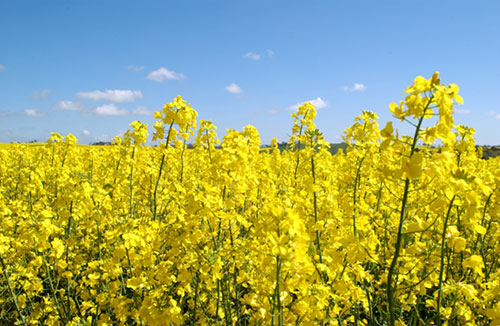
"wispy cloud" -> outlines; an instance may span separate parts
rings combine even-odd
[[[31,95],[30,97],[35,100],[38,100],[46,97],[50,95],[51,94],[51,90],[45,89],[46,90],[38,91],[34,91]]]
[[[60,111],[81,111],[85,108],[79,103],[76,103],[71,101],[58,101],[52,108],[53,110]]]
[[[78,111],[83,113],[87,115],[110,116],[120,116],[129,114],[129,111],[125,109],[119,108],[114,104],[105,104],[95,107],[88,107],[84,106],[79,103],[77,103],[70,101],[61,101],[57,103],[52,107],[53,110],[62,111]]]
[[[468,109],[455,109],[455,113],[460,114],[468,114],[472,113],[472,111]]]
[[[24,115],[28,116],[29,117],[41,117],[45,115],[44,113],[34,109],[27,109],[25,110],[24,111]]]
[[[95,90],[96,91],[84,92],[75,93],[75,97],[82,99],[92,100],[94,101],[105,100],[115,102],[131,102],[137,99],[143,98],[142,92],[138,90],[107,90],[103,91]]]
[[[245,53],[243,57],[246,58],[256,61],[260,60],[262,55],[251,52],[248,52],[246,53]]]
[[[90,131],[85,129],[82,131],[82,135],[85,136],[90,136]]]
[[[6,68],[6,66],[2,64],[0,64],[0,71],[7,69]]]
[[[111,141],[112,137],[106,134],[102,134],[104,135],[96,136],[95,139],[97,141],[106,142]]]
[[[362,92],[366,90],[366,86],[364,84],[360,83],[354,83],[354,86],[352,87],[344,86],[344,91],[355,92]]]
[[[274,115],[279,113],[279,110],[275,109],[271,109],[267,110],[267,113],[270,115]]]
[[[258,61],[264,56],[266,55],[269,57],[270,57],[274,56],[274,51],[269,49],[267,49],[264,55],[259,53],[249,52],[245,53],[242,58],[246,58],[251,60]]]
[[[176,80],[185,79],[185,78],[184,74],[169,70],[164,67],[162,67],[157,70],[151,71],[146,78],[157,82],[162,82],[166,80]]]
[[[491,110],[488,112],[488,116],[493,117],[500,120],[500,114],[493,110]]]
[[[127,70],[138,72],[143,70],[144,68],[144,66],[128,65],[124,68]]]
[[[240,86],[235,83],[233,83],[229,85],[224,88],[230,93],[235,94],[239,94],[243,93],[243,91]]]
[[[132,110],[132,114],[139,115],[153,115],[153,111],[149,110],[146,106],[140,106]]]
[[[316,109],[322,109],[327,107],[328,105],[328,103],[319,97],[316,98],[308,101],[297,103],[294,105],[288,107],[287,109],[290,111],[297,111],[298,109],[303,103],[308,102],[312,104]]]
[[[328,105],[328,103],[324,101],[319,97],[317,97],[317,98],[310,101],[315,107],[317,109],[322,109],[327,107]]]
[[[127,110],[118,108],[115,104],[105,104],[95,108],[93,111],[94,114],[101,116],[118,116],[127,115],[128,111]]]

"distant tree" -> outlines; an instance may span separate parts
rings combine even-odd
[[[95,145],[102,146],[111,145],[111,142],[99,141],[97,142],[90,143],[90,145]]]
[[[500,146],[491,146],[487,145],[489,146],[476,146],[476,149],[482,148],[482,158],[485,159],[494,158],[500,156]]]

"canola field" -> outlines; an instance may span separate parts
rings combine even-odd
[[[453,106],[462,102],[456,84],[442,85],[437,73],[430,78],[417,77],[405,91],[403,101],[388,106],[395,119],[413,125],[411,135],[399,134],[391,121],[379,127],[377,114],[365,110],[344,133],[348,148],[333,155],[328,152],[328,145],[314,123],[316,109],[307,102],[292,114],[294,122],[288,149],[280,152],[274,139],[270,148],[262,148],[257,129],[249,125],[241,131],[229,130],[220,140],[211,121],[197,121],[197,112],[179,96],[163,107],[152,129],[137,121],[111,146],[78,146],[76,137],[55,134],[43,145],[12,144],[0,147],[0,325],[485,325],[500,325],[500,158],[483,160],[474,145],[474,129],[454,124]],[[149,132],[158,146],[144,146]]]

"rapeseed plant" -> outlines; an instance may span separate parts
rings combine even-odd
[[[10,325],[425,325],[500,325],[500,199],[500,159],[481,160],[474,143],[474,129],[453,124],[454,105],[462,102],[457,85],[443,85],[436,72],[429,80],[418,76],[405,91],[405,100],[388,106],[395,119],[380,129],[377,114],[364,110],[344,133],[347,150],[331,155],[324,137],[315,125],[316,109],[308,102],[292,114],[293,124],[289,147],[280,153],[276,138],[268,149],[262,148],[258,130],[250,125],[239,131],[229,129],[221,139],[211,121],[197,121],[197,112],[179,96],[154,115],[153,140],[159,147],[146,146],[148,126],[136,120],[122,137],[115,138],[112,146],[79,146],[74,136],[53,133],[44,146],[14,144],[0,148],[0,323]],[[411,135],[399,134],[396,123],[409,123],[415,128]],[[192,139],[192,150],[186,143]]]

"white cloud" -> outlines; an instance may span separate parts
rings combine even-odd
[[[328,106],[328,103],[324,101],[319,97],[317,97],[317,98],[310,101],[315,107],[317,109],[322,109]]]
[[[262,58],[263,55],[259,53],[249,52],[248,52],[243,55],[243,58],[246,58],[251,60],[258,61]],[[267,56],[270,57],[274,56],[274,51],[272,50],[267,49],[266,52]]]
[[[128,65],[124,68],[127,70],[138,72],[143,70],[144,68],[144,66]]]
[[[319,97],[315,98],[315,99],[296,104],[288,107],[287,109],[290,111],[297,111],[298,109],[303,103],[308,102],[312,104],[316,109],[322,109],[327,107],[328,105],[328,103],[323,100]]]
[[[84,129],[82,132],[82,135],[86,136],[90,136],[90,131]]]
[[[247,52],[243,57],[256,61],[257,61],[261,59],[261,56],[262,55],[251,52]]]
[[[488,112],[488,116],[495,118],[500,120],[500,114],[495,111],[491,110]]]
[[[262,54],[252,52],[248,52],[244,54],[243,57],[249,59],[256,61],[260,60],[263,56]],[[274,52],[273,50],[267,49],[266,52],[267,56],[270,57],[274,56]]]
[[[226,90],[231,93],[235,94],[239,94],[243,92],[243,91],[240,86],[235,83],[233,83],[225,87]]]
[[[29,117],[41,117],[45,115],[44,113],[34,109],[26,109],[25,111],[24,109],[24,114]]]
[[[267,113],[271,115],[275,115],[275,114],[279,113],[279,110],[275,109],[270,109],[266,111],[268,112]]]
[[[7,69],[6,68],[6,66],[2,64],[0,64],[0,71],[3,70]]]
[[[52,108],[53,110],[66,111],[80,111],[84,109],[82,105],[80,103],[76,103],[71,101],[59,101],[59,102],[55,104]]]
[[[93,113],[97,115],[106,116],[116,116],[125,115],[129,112],[128,111],[123,109],[120,109],[113,104],[106,104],[99,106],[93,110]]]
[[[366,90],[366,86],[364,84],[360,83],[354,83],[354,86],[352,87],[344,86],[344,91],[357,92],[362,92]]]
[[[111,137],[109,135],[105,134],[95,137],[96,142],[97,141],[106,142],[111,141]]]
[[[455,113],[460,114],[468,114],[472,113],[472,111],[468,109],[455,109]]]
[[[148,74],[147,79],[149,79],[158,82],[162,82],[166,80],[176,80],[185,79],[185,77],[182,73],[178,73],[174,71],[169,70],[163,67],[162,67],[157,70],[153,71]]]
[[[131,102],[137,99],[143,98],[142,92],[138,90],[107,90],[103,91],[95,90],[97,91],[84,92],[80,92],[74,95],[78,98],[83,99],[94,100],[92,101],[106,100],[114,102]]]
[[[132,114],[139,115],[153,115],[153,111],[149,110],[148,110],[146,106],[140,106],[136,108],[132,111]]]
[[[31,98],[37,100],[44,98],[50,95],[51,91],[47,89],[40,91],[35,91],[31,94]]]

